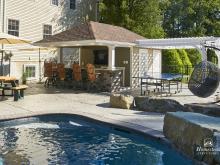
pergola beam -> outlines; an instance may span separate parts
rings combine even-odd
[[[190,38],[176,38],[158,39],[153,39],[137,40],[136,42],[139,48],[140,47],[146,48],[161,49],[189,49],[196,48],[202,55],[202,59],[206,61],[207,59],[207,57],[206,46],[214,43],[216,45],[220,47],[220,38],[216,37],[192,37]]]

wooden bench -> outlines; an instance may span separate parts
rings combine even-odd
[[[21,97],[24,97],[24,90],[28,88],[28,86],[26,85],[18,85],[20,86],[12,87],[12,89],[14,92],[14,101],[19,101],[17,100]]]

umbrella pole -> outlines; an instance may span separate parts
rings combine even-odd
[[[2,43],[2,51],[1,64],[1,76],[3,76],[3,55],[4,57],[3,49],[4,47]]]
[[[39,50],[39,82],[41,82],[41,56],[40,47]]]

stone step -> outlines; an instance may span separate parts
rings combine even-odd
[[[218,147],[220,142],[219,140],[220,132],[220,118],[216,117],[207,116],[202,114],[189,112],[168,112],[165,116],[164,120],[164,124],[163,131],[166,138],[167,138],[180,150],[191,157],[200,161],[203,161],[209,164],[215,164],[216,162],[220,163],[220,148]],[[205,152],[201,152],[207,149],[213,149],[213,151],[204,153]]]

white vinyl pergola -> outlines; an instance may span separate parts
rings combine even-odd
[[[136,43],[138,46],[139,47],[143,48],[162,49],[189,49],[196,48],[202,55],[202,60],[207,60],[207,53],[206,49],[209,48],[213,49],[215,52],[218,58],[218,65],[220,68],[220,37],[192,37],[188,38],[176,38],[158,39],[151,39],[137,40]]]

